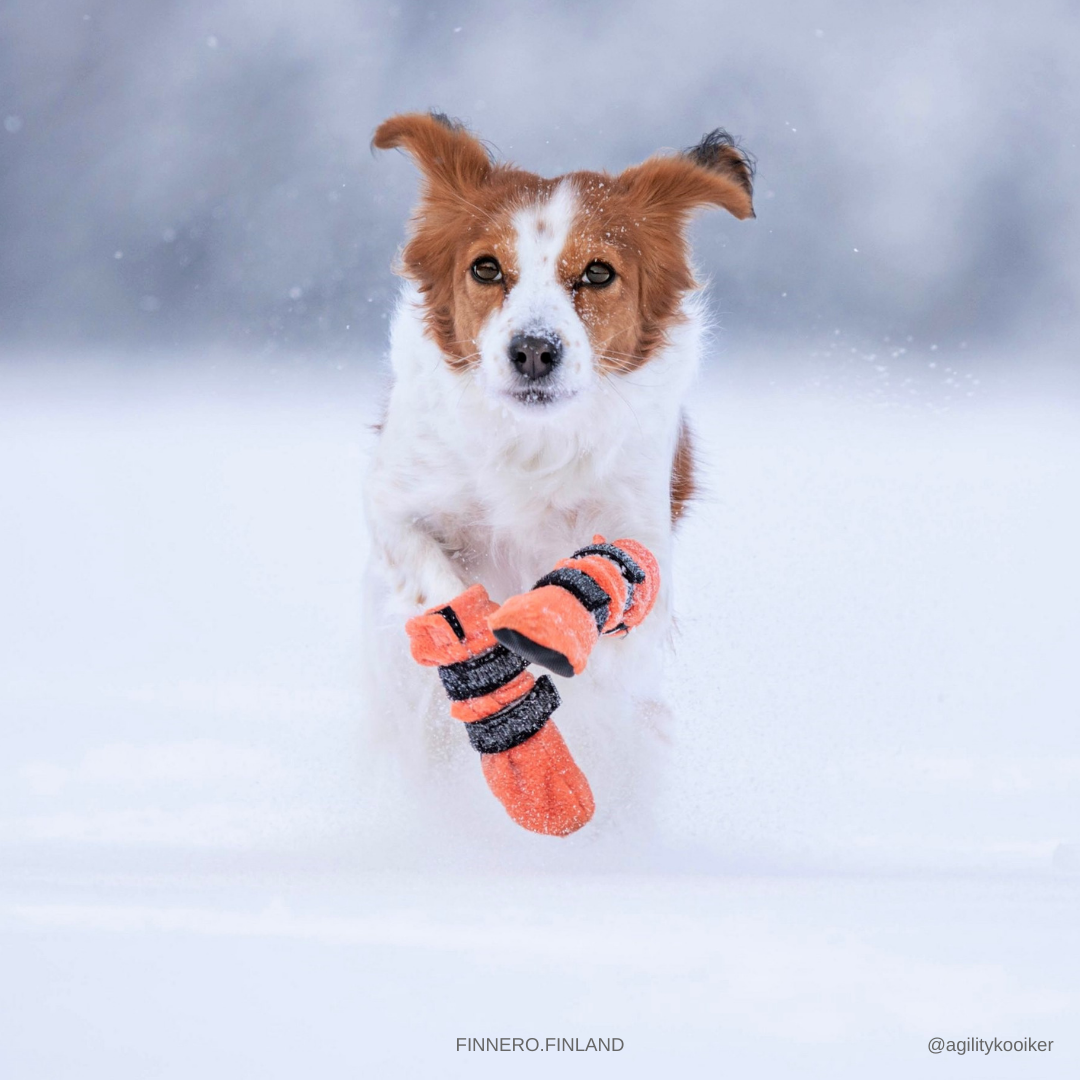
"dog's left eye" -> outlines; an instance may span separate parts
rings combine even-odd
[[[502,272],[498,262],[492,257],[485,256],[477,259],[472,265],[471,270],[473,278],[482,283],[487,284],[499,282],[502,278]]]
[[[608,284],[614,279],[615,275],[613,268],[603,262],[592,262],[585,270],[581,279],[581,283],[597,286],[603,286]]]

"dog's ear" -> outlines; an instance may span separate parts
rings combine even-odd
[[[721,206],[740,220],[755,216],[752,203],[754,162],[751,156],[739,148],[733,138],[724,129],[717,129],[704,136],[701,142],[677,155],[656,156],[623,172],[620,179],[655,213],[668,213],[682,222],[695,207]]]
[[[402,113],[384,121],[377,129],[372,140],[372,147],[379,149],[403,148],[410,154],[424,175],[430,194],[440,188],[457,191],[481,185],[491,171],[492,163],[483,145],[460,124],[441,113]]]

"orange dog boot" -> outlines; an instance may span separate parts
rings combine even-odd
[[[559,562],[554,570],[539,580],[531,591],[511,598],[487,619],[496,639],[508,649],[564,677],[580,674],[601,634],[625,634],[644,619],[655,603],[660,584],[659,565],[649,549],[630,539],[608,543],[598,534],[592,543]]]
[[[443,607],[432,609],[406,623],[413,657],[421,664],[438,667],[440,679],[452,703],[451,715],[464,722],[472,746],[481,754],[481,766],[487,784],[515,822],[528,830],[543,834],[565,836],[584,826],[594,814],[594,800],[588,784],[550,717],[559,703],[559,695],[547,675],[536,680],[525,669],[529,662],[497,642],[486,620],[498,607],[477,584]]]

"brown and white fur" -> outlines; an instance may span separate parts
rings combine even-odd
[[[750,162],[721,131],[684,153],[656,156],[617,175],[580,171],[550,180],[491,160],[479,140],[439,115],[406,114],[384,121],[374,136],[375,148],[404,148],[422,171],[422,191],[400,262],[406,282],[392,324],[390,354],[393,382],[365,493],[373,546],[368,615],[373,706],[427,773],[461,769],[482,789],[466,738],[452,719],[435,673],[410,663],[403,626],[405,615],[451,598],[478,581],[499,601],[525,589],[595,534],[634,537],[656,553],[664,580],[659,601],[646,623],[624,639],[600,641],[584,675],[558,682],[563,704],[554,717],[595,789],[599,820],[616,818],[649,786],[647,762],[670,736],[661,675],[672,629],[671,568],[673,527],[693,493],[693,451],[682,408],[699,363],[705,326],[684,232],[693,210],[719,206],[741,219],[753,216]],[[531,380],[507,353],[520,334],[538,335],[562,350],[557,363]],[[499,279],[482,282],[471,271],[478,260],[495,260]],[[590,284],[585,271],[598,262],[614,273],[604,285]],[[484,806],[494,821],[502,812],[490,797]]]

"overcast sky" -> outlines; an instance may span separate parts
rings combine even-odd
[[[715,211],[694,224],[697,259],[713,283],[713,305],[725,330],[746,340],[780,337],[810,341],[826,333],[994,343],[1066,338],[1080,290],[1080,215],[1077,211],[1080,8],[1073,4],[846,3],[506,3],[378,4],[344,0],[182,0],[137,3],[9,0],[0,11],[0,338],[12,346],[299,348],[361,354],[380,348],[396,284],[389,271],[415,191],[416,173],[400,153],[372,155],[367,146],[376,123],[396,111],[434,107],[465,120],[503,156],[548,175],[586,166],[618,170],[662,148],[685,147],[715,125],[729,128],[758,159],[757,220],[742,223]]]

